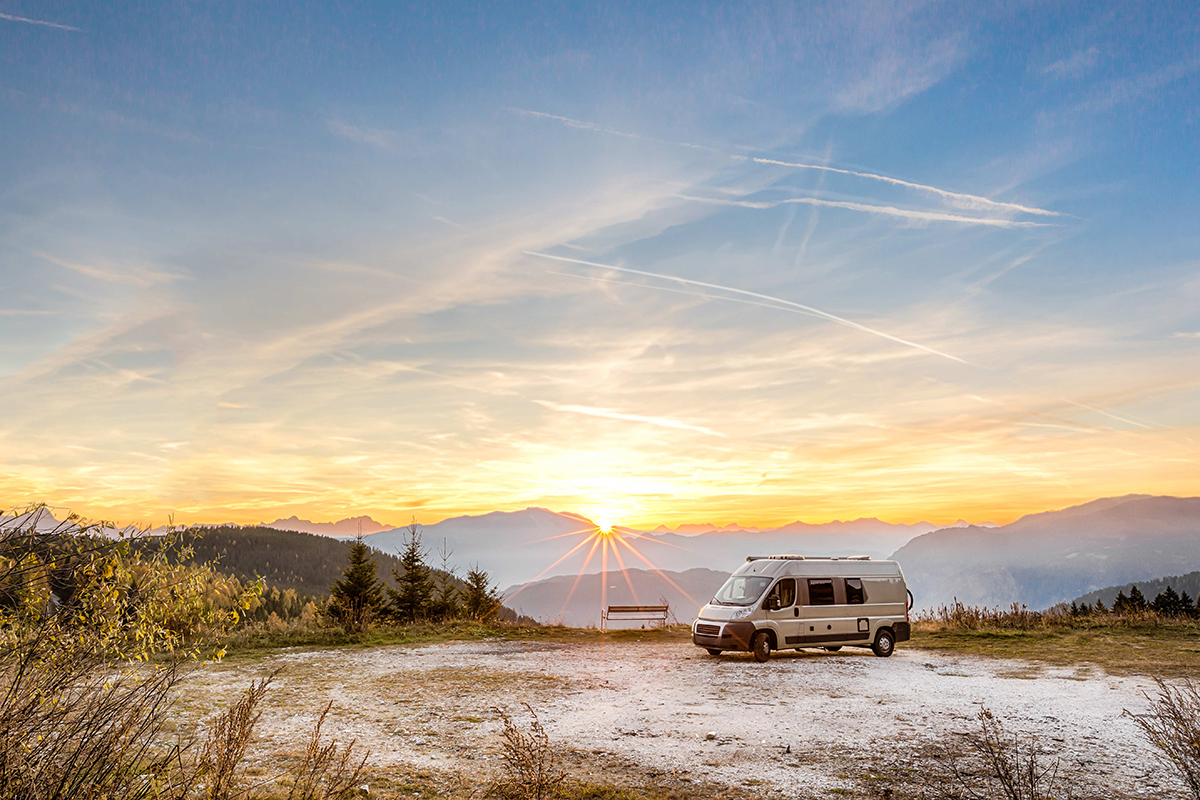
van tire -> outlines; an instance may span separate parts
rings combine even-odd
[[[829,652],[837,652],[841,650],[843,646],[828,646],[823,649]]]
[[[890,657],[894,651],[895,645],[895,634],[889,629],[885,628],[880,630],[876,635],[872,649],[875,655],[879,657]]]
[[[751,650],[756,661],[761,663],[770,660],[772,650],[770,634],[766,631],[759,631],[754,635],[751,645]]]
[[[707,653],[711,656],[718,656],[722,654],[722,650],[715,648],[706,648]]]

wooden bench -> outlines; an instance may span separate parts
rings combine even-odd
[[[669,613],[669,605],[610,605],[601,613],[601,631],[606,631],[610,620],[624,621],[641,620],[656,622],[665,627]]]

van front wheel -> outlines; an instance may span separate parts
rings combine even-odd
[[[707,653],[711,656],[720,656],[722,652],[720,649],[714,648],[707,648]]]
[[[771,646],[770,635],[765,631],[758,631],[753,638],[751,647],[754,659],[758,662],[765,662],[769,660],[772,650]]]
[[[891,630],[887,629],[882,629],[877,634],[872,649],[876,656],[885,658],[891,656],[894,651],[895,641],[895,637]]]

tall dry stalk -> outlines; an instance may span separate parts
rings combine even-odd
[[[334,702],[330,701],[317,719],[307,747],[304,760],[295,775],[294,781],[287,796],[288,800],[338,800],[353,792],[363,771],[368,753],[364,753],[362,759],[356,762],[354,754],[355,740],[351,740],[346,746],[340,747],[332,740],[327,744],[321,743],[321,729]]]
[[[238,795],[234,793],[238,775],[238,768],[244,756],[255,726],[261,717],[260,704],[277,672],[257,681],[253,681],[241,698],[215,720],[209,730],[197,763],[197,775],[205,781],[204,794],[206,800],[231,800]]]
[[[979,712],[980,731],[965,738],[969,759],[952,758],[949,763],[950,776],[943,793],[945,798],[976,800],[1066,800],[1073,797],[1073,783],[1060,774],[1058,758],[1047,760],[1040,756],[1036,739],[1031,737],[1022,742],[1019,736],[1009,733],[990,711],[985,708]]]
[[[1158,757],[1184,786],[1193,800],[1200,800],[1200,687],[1188,679],[1175,686],[1168,685],[1162,678],[1155,678],[1159,693],[1154,697],[1146,696],[1150,704],[1150,714],[1134,715],[1126,712],[1139,726],[1144,736],[1154,748]]]
[[[536,713],[528,703],[521,703],[532,718],[527,732],[520,729],[506,712],[498,708],[493,708],[503,721],[502,746],[505,777],[495,782],[491,789],[493,795],[514,800],[543,800],[553,795],[566,779],[566,773],[557,766],[556,758],[548,736]]]

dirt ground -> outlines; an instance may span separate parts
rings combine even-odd
[[[254,677],[282,668],[260,724],[260,745],[280,755],[299,752],[318,713],[330,699],[334,703],[325,729],[343,741],[352,737],[371,751],[369,763],[378,769],[402,765],[477,781],[499,769],[497,705],[525,723],[521,702],[530,703],[577,773],[594,781],[724,785],[774,797],[844,792],[864,774],[912,769],[914,755],[976,728],[975,715],[986,706],[1014,732],[1036,735],[1046,751],[1060,756],[1064,769],[1078,769],[1127,796],[1153,795],[1160,791],[1150,756],[1125,710],[1141,714],[1153,682],[1142,676],[1113,677],[1095,668],[1048,667],[1020,661],[946,655],[900,647],[891,659],[879,659],[864,650],[787,652],[762,665],[738,653],[714,658],[687,643],[675,641],[562,643],[558,642],[478,641],[365,649],[279,650],[258,660],[202,666],[188,678],[180,725],[189,728],[222,708]]]

